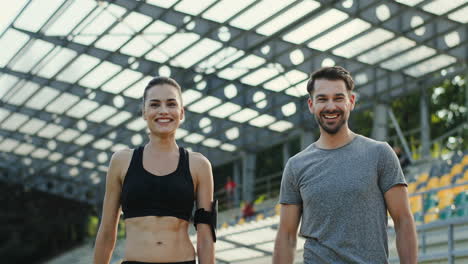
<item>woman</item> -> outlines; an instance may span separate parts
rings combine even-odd
[[[209,161],[201,153],[189,152],[177,145],[175,138],[176,130],[184,116],[180,86],[174,79],[163,77],[156,77],[146,86],[143,97],[143,117],[149,129],[149,143],[133,150],[128,149],[116,152],[111,159],[106,181],[106,190],[104,199],[102,219],[97,236],[94,257],[94,264],[108,264],[114,248],[121,206],[124,215],[126,227],[126,240],[124,264],[152,263],[173,263],[195,264],[195,251],[188,235],[189,221],[195,199],[199,209],[194,216],[197,229],[197,248],[199,264],[214,264],[214,227],[217,223],[210,221],[217,213],[212,209],[213,191],[213,177]]]

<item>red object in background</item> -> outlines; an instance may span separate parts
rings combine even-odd
[[[242,209],[242,214],[244,218],[253,216],[255,215],[255,211],[252,203],[248,202],[244,205],[243,211]]]
[[[233,192],[236,186],[236,183],[234,181],[230,180],[228,180],[227,184],[226,182],[224,189],[225,187],[226,192],[231,193]]]

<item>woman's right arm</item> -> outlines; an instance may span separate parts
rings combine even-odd
[[[120,213],[120,198],[122,183],[122,167],[128,163],[128,153],[125,151],[118,151],[112,156],[106,178],[106,185],[101,222],[99,228],[96,239],[94,251],[94,257],[93,264],[109,264],[116,241],[117,230]]]

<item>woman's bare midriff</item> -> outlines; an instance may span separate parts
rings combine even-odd
[[[175,217],[170,217],[146,216],[131,218],[125,220],[126,228],[126,237],[125,254],[124,259],[130,261],[153,262],[178,262],[195,260],[195,250],[189,238],[188,232],[189,222]]]

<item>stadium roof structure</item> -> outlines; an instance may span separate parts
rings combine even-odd
[[[186,112],[185,120],[177,134],[180,144],[202,153],[216,166],[233,160],[238,153],[254,151],[284,141],[287,136],[314,126],[305,104],[306,92],[305,84],[310,72],[322,66],[341,65],[350,70],[355,77],[357,94],[360,102],[356,110],[367,109],[380,102],[390,102],[407,94],[438,83],[445,78],[466,73],[468,50],[468,0],[406,0],[384,1],[356,0],[333,1],[325,0],[262,0],[158,0],[136,1],[132,0],[96,1],[35,0],[3,2],[0,23],[0,168],[4,168],[1,179],[88,202],[94,199],[96,186],[104,177],[112,151],[141,144],[147,137],[146,125],[141,116],[141,100],[143,89],[153,75],[171,76],[181,84]]]

